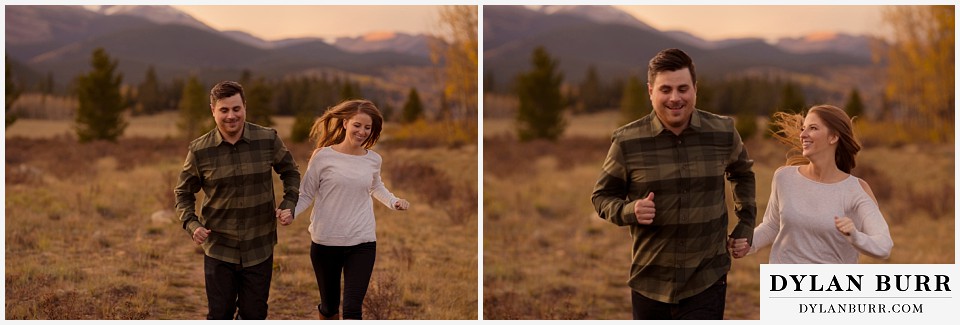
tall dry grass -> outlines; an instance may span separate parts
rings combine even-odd
[[[609,144],[610,123],[619,116],[590,115],[570,121],[579,130],[554,142],[519,143],[502,127],[509,124],[508,120],[484,121],[484,276],[484,319],[627,319],[631,318],[629,289],[626,284],[630,262],[631,239],[627,230],[600,219],[594,211],[590,197]],[[896,263],[901,264],[954,263],[954,150],[952,145],[914,145],[895,147],[867,146],[859,157],[856,174],[869,182],[876,193],[896,244],[888,261],[863,257],[860,263]],[[757,254],[735,260],[729,273],[725,319],[760,319],[759,267],[769,259],[769,248]],[[773,172],[784,163],[785,149],[772,141],[758,137],[747,142],[748,151],[755,162],[754,169],[757,179],[758,220],[762,217],[769,195]],[[731,211],[731,228],[736,220]],[[488,130],[487,125],[500,126]]]
[[[202,266],[202,250],[192,243],[171,212],[173,205],[173,191],[188,142],[168,137],[123,137],[117,143],[97,142],[81,145],[68,135],[43,138],[6,138],[6,211],[5,310],[7,319],[205,319],[206,303]],[[476,147],[466,146],[456,149],[414,148],[384,144],[374,149],[384,156],[384,181],[390,190],[413,203],[409,211],[399,212],[376,205],[378,245],[380,249],[365,304],[367,318],[402,319],[477,319],[477,211],[450,210],[449,206],[469,205],[470,192],[466,188],[476,189]],[[279,242],[274,251],[274,272],[269,301],[269,319],[316,319],[319,295],[309,256],[308,222],[305,218],[278,230]],[[422,192],[424,181],[465,193],[436,199],[430,192]],[[286,143],[304,171],[311,149],[308,144]],[[408,167],[435,170],[430,178],[405,177],[398,175],[412,170]],[[282,188],[275,175],[275,188]],[[476,190],[471,193],[475,207]]]

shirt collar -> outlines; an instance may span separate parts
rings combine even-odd
[[[244,122],[244,128],[241,136],[238,140],[238,142],[242,141],[250,143],[249,134],[250,136],[250,128],[248,122]],[[223,137],[218,127],[216,127],[214,137],[215,143],[220,144],[228,144]]]
[[[701,111],[698,109],[694,109],[693,113],[692,113],[690,122],[687,128],[693,131],[701,131]],[[655,112],[651,111],[650,115],[654,115],[651,119],[651,129],[654,134],[659,134],[665,131],[668,131],[663,125],[658,116],[656,116]]]

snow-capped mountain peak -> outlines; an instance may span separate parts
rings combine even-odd
[[[583,17],[595,22],[609,24],[613,23],[631,26],[649,30],[655,29],[624,11],[609,5],[546,5],[539,8],[540,12],[551,15],[556,14],[565,14]]]

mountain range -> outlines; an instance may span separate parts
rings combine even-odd
[[[870,39],[864,36],[825,33],[799,38],[786,38],[770,43],[758,38],[748,38],[708,41],[684,31],[660,31],[624,12],[612,6],[592,6],[543,6],[536,8],[521,6],[484,6],[484,74],[504,81],[523,71],[529,70],[531,52],[538,46],[542,46],[555,58],[559,59],[561,71],[568,82],[577,82],[583,78],[589,66],[595,66],[598,73],[606,78],[621,78],[631,75],[645,76],[647,61],[662,48],[682,48],[695,59],[699,75],[724,75],[757,68],[800,73],[813,73],[834,67],[861,67],[870,65]]]
[[[429,36],[394,33],[381,33],[367,37],[342,38],[331,44],[319,38],[301,38],[267,41],[242,31],[220,31],[171,6],[6,6],[6,53],[14,62],[14,67],[25,67],[31,71],[20,74],[29,78],[48,73],[52,74],[56,83],[62,85],[69,83],[74,77],[88,70],[92,50],[102,46],[111,57],[119,62],[118,68],[127,84],[140,83],[148,66],[153,66],[161,80],[185,77],[190,74],[196,74],[206,81],[239,77],[241,70],[250,70],[254,75],[275,78],[311,71],[339,71],[343,73],[382,76],[390,69],[406,67],[427,67],[431,65],[428,46]]]

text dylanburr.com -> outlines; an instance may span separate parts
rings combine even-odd
[[[800,319],[815,320],[843,319],[860,321],[867,319],[940,320],[953,318],[959,304],[953,290],[960,287],[957,267],[953,265],[900,265],[878,264],[842,265],[788,265],[762,264],[760,273],[761,309],[761,320],[796,320]]]

